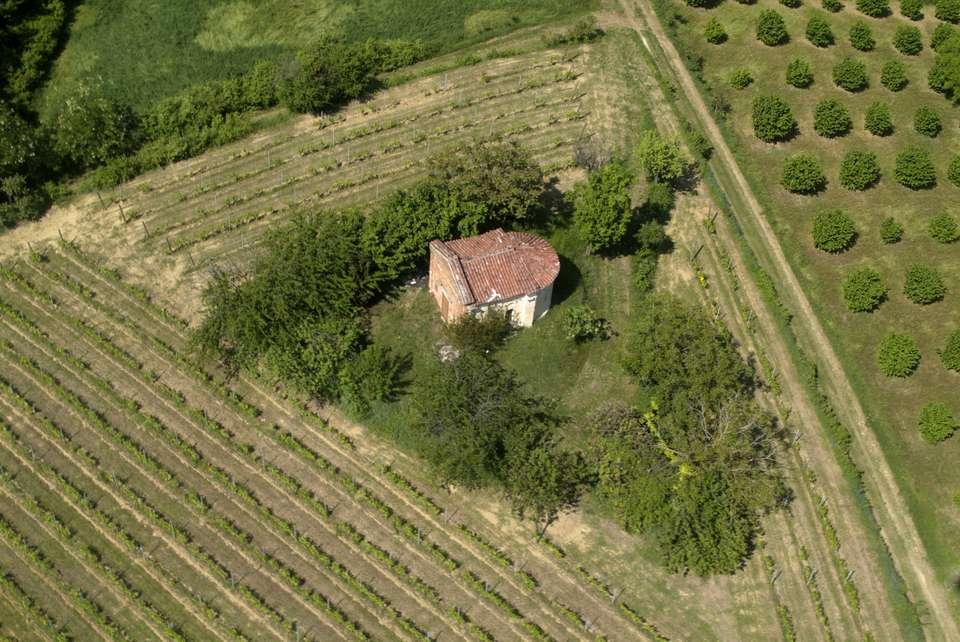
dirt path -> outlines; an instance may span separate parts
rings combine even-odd
[[[829,384],[837,409],[850,428],[862,461],[869,461],[871,465],[863,467],[865,479],[869,485],[878,520],[884,527],[883,536],[899,554],[894,558],[900,572],[933,617],[927,628],[935,630],[939,639],[960,640],[960,629],[952,613],[946,590],[937,580],[907,506],[875,435],[868,424],[864,411],[819,320],[783,252],[776,235],[763,215],[763,210],[741,170],[676,50],[654,14],[652,7],[646,2],[636,3],[642,13],[643,23],[637,18],[630,0],[619,0],[635,30],[643,36],[647,30],[656,38],[669,61],[672,73],[694,110],[721,163],[734,181],[748,208],[749,222],[761,239],[776,270],[779,286],[797,306],[795,320],[809,335],[825,381]]]

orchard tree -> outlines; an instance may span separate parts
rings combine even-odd
[[[730,73],[728,80],[729,84],[733,89],[740,90],[745,88],[753,82],[753,78],[751,72],[745,68],[739,68]]]
[[[837,100],[828,98],[821,101],[817,104],[814,114],[814,130],[823,137],[832,138],[846,135],[852,127],[852,120],[846,107]]]
[[[900,152],[896,157],[894,176],[898,182],[904,186],[914,190],[927,189],[936,186],[936,171],[929,152],[913,145]]]
[[[870,28],[863,20],[858,20],[854,22],[849,31],[849,38],[851,46],[860,51],[870,51],[874,49],[875,45],[875,41]]]
[[[859,150],[852,150],[845,155],[841,163],[839,177],[840,184],[847,189],[861,191],[876,184],[882,176],[876,154]]]
[[[752,107],[752,118],[755,135],[764,142],[779,142],[791,139],[797,133],[797,123],[788,104],[782,99],[776,96],[763,95],[755,98]]]
[[[902,15],[914,21],[918,21],[923,19],[923,0],[901,0],[900,5],[900,11]]]
[[[957,422],[949,408],[944,403],[929,403],[921,409],[918,421],[918,426],[920,434],[927,442],[935,444],[945,440],[951,436],[957,430]]]
[[[942,214],[931,219],[928,229],[931,237],[937,241],[945,244],[952,243],[960,239],[960,229],[954,217],[948,214]]]
[[[773,10],[765,9],[760,12],[757,23],[756,35],[758,40],[769,46],[774,46],[783,44],[789,41],[789,36],[787,32],[785,23],[781,15]]]
[[[573,223],[581,239],[588,243],[594,252],[610,251],[622,242],[628,229],[632,216],[632,211],[630,190],[634,182],[634,177],[625,165],[614,161],[591,173],[587,181],[578,185],[573,191],[573,202],[574,206]]]
[[[960,328],[956,328],[949,336],[943,349],[939,354],[944,367],[955,372],[960,372]]]
[[[938,45],[934,61],[928,72],[928,84],[930,88],[944,95],[955,102],[960,102],[960,34],[955,33]]]
[[[877,362],[882,373],[890,377],[904,378],[913,374],[918,367],[921,357],[919,349],[916,342],[910,335],[891,333],[880,342],[877,351]]]
[[[904,229],[902,225],[897,220],[892,217],[888,217],[882,221],[880,228],[881,241],[885,244],[893,244],[902,240]]]
[[[827,181],[821,165],[816,156],[808,153],[801,153],[788,157],[784,162],[782,184],[788,191],[801,194],[812,194],[823,190],[826,186]]]
[[[834,82],[837,86],[850,92],[858,92],[867,88],[869,84],[864,61],[853,58],[847,57],[838,62],[833,68],[832,74]]]
[[[809,42],[815,46],[823,48],[834,44],[834,35],[828,23],[822,16],[815,15],[809,19],[806,29],[806,37]]]
[[[715,17],[711,17],[706,24],[704,30],[704,35],[707,41],[712,44],[721,44],[727,40],[728,36],[723,26]]]
[[[939,23],[934,29],[931,38],[930,46],[934,51],[939,52],[941,45],[951,39],[954,35],[958,33],[957,29],[952,25],[945,23]]]
[[[786,82],[790,85],[797,88],[805,88],[810,86],[813,81],[813,73],[812,68],[808,60],[804,58],[796,58],[787,65],[786,72]]]
[[[849,310],[856,312],[872,312],[885,300],[888,291],[882,280],[880,273],[872,268],[862,268],[850,273],[845,279],[842,286],[844,300]]]
[[[860,11],[866,15],[875,18],[881,18],[890,14],[890,5],[889,0],[857,0],[856,5],[859,11]]]
[[[949,164],[947,176],[951,183],[960,188],[960,154],[956,154]]]
[[[102,82],[81,81],[71,93],[61,102],[52,119],[53,149],[72,166],[82,170],[103,164],[114,158],[130,152],[136,144],[136,116],[130,108],[108,98],[103,91]]]
[[[945,22],[954,23],[960,22],[960,0],[936,0],[935,4],[936,8],[935,13],[936,18]]]
[[[907,25],[902,25],[897,27],[894,35],[893,42],[894,47],[900,52],[906,55],[917,55],[922,51],[923,47],[922,33],[918,27]]]
[[[842,252],[853,246],[857,236],[857,230],[851,218],[841,210],[836,209],[822,210],[815,215],[813,223],[812,234],[815,247],[824,251],[832,253]]]
[[[933,268],[927,265],[919,264],[914,264],[907,269],[905,282],[904,293],[910,301],[922,305],[930,304],[942,300],[946,292],[946,287],[940,274]]]
[[[844,5],[840,0],[822,0],[822,5],[824,9],[832,13],[836,13],[842,10]]]
[[[884,64],[881,69],[881,84],[890,91],[897,92],[905,88],[909,82],[906,75],[906,69],[902,62],[896,60],[892,60]]]
[[[875,136],[887,136],[895,132],[889,105],[878,101],[869,105],[865,113],[865,118],[864,123],[865,129]]]

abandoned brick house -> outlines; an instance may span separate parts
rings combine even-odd
[[[430,245],[429,288],[437,302],[443,319],[447,322],[453,321],[467,313],[482,315],[486,310],[493,308],[504,310],[514,325],[529,326],[544,315],[550,307],[553,285],[560,268],[558,255],[546,240],[528,233],[506,232],[499,228],[480,235],[448,241],[433,240]]]

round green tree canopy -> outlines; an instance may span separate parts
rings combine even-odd
[[[915,340],[909,335],[893,333],[884,338],[878,346],[877,355],[878,366],[883,374],[892,377],[907,377],[913,374],[919,365],[921,355]]]

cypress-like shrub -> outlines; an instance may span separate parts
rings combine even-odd
[[[897,50],[906,55],[918,55],[923,49],[922,33],[918,27],[909,25],[901,25],[896,28],[893,40],[893,45]]]
[[[914,127],[917,132],[921,134],[932,138],[938,136],[942,129],[941,117],[937,111],[925,105],[921,105],[916,111],[914,121]]]
[[[949,181],[959,188],[960,186],[960,154],[956,154],[949,164],[947,176]]]
[[[758,96],[753,100],[752,111],[753,127],[756,137],[765,142],[778,142],[788,140],[797,132],[797,123],[788,104],[780,98],[775,96]]]
[[[796,58],[789,63],[786,69],[786,82],[790,85],[797,88],[805,88],[810,86],[813,81],[813,74],[810,62],[803,58]]]
[[[879,344],[877,352],[877,359],[879,367],[882,373],[891,377],[907,377],[913,374],[919,365],[921,356],[916,341],[909,335],[893,333],[884,338]]]
[[[848,133],[852,126],[852,120],[846,107],[837,100],[828,98],[821,101],[817,104],[814,114],[814,130],[822,136],[830,138],[842,136]]]
[[[939,353],[942,362],[945,368],[956,372],[960,372],[960,328],[956,328],[948,338],[943,349]]]
[[[900,11],[903,16],[915,21],[922,20],[923,16],[923,4],[922,0],[901,0],[900,5]]]
[[[864,123],[865,129],[875,136],[886,136],[892,134],[894,130],[891,113],[888,105],[879,101],[871,104],[866,110]]]
[[[834,43],[834,35],[827,21],[819,15],[815,15],[808,20],[805,34],[808,41],[818,47],[828,47]]]
[[[728,37],[727,33],[722,25],[715,17],[711,17],[706,24],[704,30],[704,35],[707,41],[712,44],[721,44],[726,41]]]
[[[752,75],[748,69],[744,68],[740,68],[731,72],[728,81],[731,87],[738,90],[743,89],[750,85],[753,81]]]
[[[899,153],[896,158],[894,177],[901,185],[915,190],[933,188],[936,184],[936,171],[928,151],[918,147],[908,147]]]
[[[874,153],[864,151],[854,150],[847,153],[840,164],[839,183],[847,189],[860,191],[866,189],[880,180],[881,173],[877,157]]]
[[[866,89],[869,83],[864,62],[857,59],[847,57],[843,59],[834,66],[833,71],[833,79],[836,85],[850,92],[857,92]]]
[[[902,239],[904,230],[902,225],[895,219],[891,217],[888,217],[881,223],[880,230],[881,239],[884,244],[893,244],[898,242]]]
[[[922,264],[915,264],[907,269],[905,282],[904,293],[910,301],[922,305],[927,305],[942,300],[946,292],[946,287],[940,274],[932,267]]]
[[[851,46],[860,51],[870,51],[874,49],[875,45],[875,41],[870,28],[863,20],[857,20],[851,27],[849,31],[849,38]]]
[[[931,237],[941,243],[952,243],[960,239],[960,227],[951,215],[945,213],[932,218],[929,224],[928,230]]]
[[[836,209],[818,211],[814,218],[812,233],[815,247],[827,252],[836,253],[847,250],[854,244],[857,234],[853,221],[842,210]]]
[[[827,181],[820,162],[814,155],[807,153],[801,153],[788,157],[784,162],[782,180],[783,186],[790,192],[802,194],[813,194],[824,189]]]
[[[870,268],[861,268],[849,274],[845,279],[842,286],[844,300],[849,310],[856,312],[870,312],[876,309],[886,299],[887,289],[883,282],[880,274],[877,270]]]
[[[889,0],[857,0],[856,5],[858,10],[868,16],[876,18],[884,17],[890,14],[890,7]]]
[[[935,444],[945,440],[953,434],[957,427],[957,423],[950,409],[944,403],[929,403],[922,407],[918,421],[918,428],[921,435],[927,442]]]
[[[905,66],[900,61],[894,60],[884,64],[881,69],[881,83],[884,87],[893,92],[898,92],[907,86],[908,82]]]
[[[769,46],[774,46],[786,43],[789,39],[784,20],[780,14],[772,10],[767,9],[760,12],[757,23],[756,35],[758,40]]]

